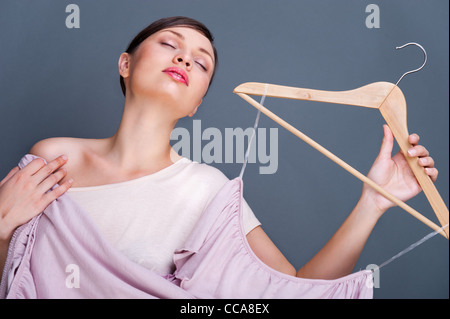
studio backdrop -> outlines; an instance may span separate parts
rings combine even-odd
[[[192,17],[204,23],[214,34],[219,56],[219,66],[212,86],[195,115],[178,121],[170,142],[180,155],[219,168],[230,180],[240,174],[244,152],[258,111],[232,92],[235,87],[243,82],[258,82],[332,91],[350,90],[378,81],[396,82],[402,74],[422,65],[424,56],[418,47],[395,48],[409,42],[419,43],[427,52],[428,60],[424,68],[403,78],[399,85],[406,98],[409,133],[419,133],[423,144],[435,160],[439,175],[436,185],[448,208],[449,182],[449,2],[440,0],[413,0],[377,1],[236,0],[96,1],[23,0],[0,2],[0,174],[2,179],[36,141],[51,137],[105,138],[114,134],[121,118],[124,100],[120,87],[117,63],[120,55],[138,32],[153,21],[163,17],[180,15]],[[268,235],[297,269],[306,263],[330,238],[354,207],[361,193],[363,183],[263,114],[262,113],[244,176],[244,196]],[[377,110],[352,106],[271,98],[267,97],[265,106],[366,175],[380,150],[384,120]],[[449,242],[441,236],[436,236],[380,270],[374,290],[374,298],[449,298]],[[354,270],[380,264],[429,233],[430,229],[400,208],[396,207],[389,210],[378,222]],[[437,218],[422,192],[407,203],[435,223]]]

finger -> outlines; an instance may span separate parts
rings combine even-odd
[[[437,179],[439,171],[435,168],[425,168],[425,171],[428,176],[430,176],[430,177],[434,183]]]
[[[71,187],[73,183],[72,179],[69,180],[63,183],[49,192],[45,193],[42,199],[44,204],[44,208],[46,207],[52,202],[58,198],[62,195]]]
[[[379,157],[387,158],[391,158],[394,141],[394,138],[392,133],[390,129],[387,125],[383,125],[384,135],[380,149]]]
[[[414,146],[417,145],[420,139],[419,135],[415,133],[414,133],[410,135],[409,134],[408,140],[410,144]]]
[[[424,167],[433,168],[434,166],[434,162],[433,158],[428,156],[429,157],[424,157],[419,159],[418,161],[419,165]]]
[[[10,171],[5,177],[1,182],[0,180],[0,187],[13,176],[16,172],[20,170],[21,169],[17,166],[14,167],[14,168],[10,170]]]
[[[51,174],[66,163],[68,158],[64,155],[62,155],[51,161],[46,165],[40,168],[33,176],[34,176],[37,183],[39,184]]]
[[[429,154],[428,150],[424,147],[420,145],[418,145],[413,147],[408,150],[408,155],[411,157],[424,157],[429,156]]]
[[[30,176],[34,174],[47,164],[43,158],[36,158],[34,159],[24,167],[22,168],[20,172],[21,174]]]
[[[43,193],[47,192],[50,189],[54,186],[62,179],[66,176],[67,172],[64,168],[62,168],[51,174],[46,178],[38,185],[38,189]]]

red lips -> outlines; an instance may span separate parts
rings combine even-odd
[[[182,83],[186,84],[187,87],[189,84],[189,79],[186,73],[183,69],[176,67],[170,67],[162,71],[170,76],[174,79]]]

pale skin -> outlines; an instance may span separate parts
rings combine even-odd
[[[169,146],[170,135],[178,120],[195,114],[207,90],[214,66],[212,46],[208,39],[195,30],[184,27],[172,27],[158,32],[146,39],[133,54],[124,53],[119,57],[118,68],[127,88],[123,114],[118,130],[112,137],[102,139],[58,138],[46,139],[35,144],[29,153],[47,159],[47,164],[41,159],[35,159],[21,171],[18,167],[13,168],[0,183],[0,272],[4,266],[8,245],[14,230],[41,212],[54,200],[63,194],[71,187],[93,186],[121,182],[154,173],[174,163],[180,156]],[[247,233],[247,239],[252,249],[259,258],[271,268],[290,275],[307,278],[335,279],[351,273],[371,232],[379,219],[393,204],[368,186],[364,184],[360,199],[351,213],[329,241],[308,263],[298,270],[288,261],[260,226]],[[392,157],[393,136],[388,127],[384,126],[384,136],[379,154],[367,176],[404,202],[417,195],[421,190],[403,155],[399,153]],[[413,134],[408,137],[412,145],[410,157],[419,157],[419,163],[434,182],[437,178],[438,172],[426,148],[419,144],[419,135]],[[172,66],[183,68],[190,79],[188,86],[172,78],[161,71]],[[56,189],[45,193],[56,184],[60,184]]]

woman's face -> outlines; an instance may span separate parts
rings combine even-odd
[[[208,88],[214,68],[214,57],[212,45],[206,37],[194,29],[186,27],[171,27],[157,32],[144,40],[133,54],[123,53],[119,61],[119,71],[126,81],[127,89],[127,94],[148,100],[157,100],[165,106],[174,104],[175,108],[170,109],[180,118],[195,112]]]

